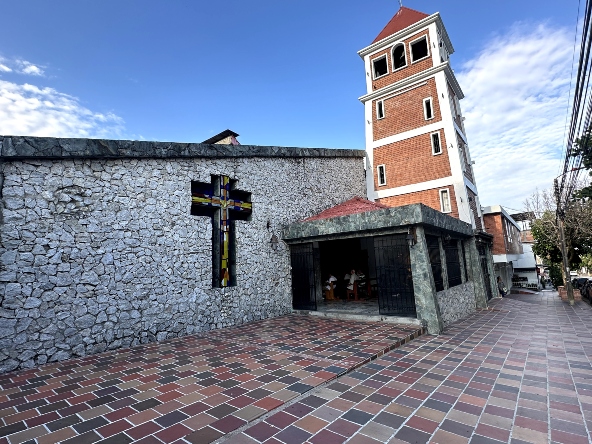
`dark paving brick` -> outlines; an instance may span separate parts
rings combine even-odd
[[[199,430],[185,437],[188,442],[194,444],[208,444],[218,439],[224,435],[223,433],[216,430],[210,427],[206,427]]]
[[[441,429],[464,437],[466,438],[470,437],[473,431],[473,427],[454,421],[447,419],[440,425]]]
[[[95,431],[91,431],[81,435],[71,438],[67,440],[63,441],[63,444],[89,444],[97,442],[101,440],[101,438]]]
[[[66,417],[65,417],[55,421],[45,424],[46,428],[53,432],[65,427],[72,426],[83,421],[76,415],[71,415]]]
[[[79,423],[73,426],[73,427],[78,433],[82,434],[91,430],[96,429],[109,423],[105,418],[101,417],[97,417],[90,420]]]
[[[4,426],[5,427],[0,427],[0,437],[7,436],[11,434],[19,432],[24,430],[28,428],[27,427],[24,422],[20,421],[18,422]]]
[[[299,428],[293,426],[289,426],[289,427],[283,430],[275,436],[277,439],[286,444],[300,444],[305,442],[313,435]]]
[[[155,419],[154,421],[161,425],[163,427],[169,427],[188,418],[189,416],[179,411],[174,411]]]
[[[429,442],[431,434],[427,433],[405,426],[400,429],[398,433],[396,433],[395,437],[403,441],[406,441],[411,444],[423,444]]]
[[[122,433],[120,433],[109,438],[99,441],[99,443],[104,444],[128,444],[134,441],[133,440],[133,439],[126,435]]]

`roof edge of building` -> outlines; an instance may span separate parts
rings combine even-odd
[[[439,12],[437,12],[407,27],[378,41],[374,42],[358,51],[358,55],[363,59],[367,55],[368,55],[382,47],[396,42],[409,33],[411,33],[429,25],[434,22],[438,22],[438,23],[443,31],[442,36],[450,50],[451,56],[454,52],[454,48],[443,22]]]
[[[231,145],[192,143],[148,141],[116,140],[80,138],[62,138],[18,136],[0,136],[0,157],[4,160],[45,159],[107,159],[130,158],[228,158],[262,157],[271,158],[364,158],[366,150],[329,148],[311,148],[245,145]]]

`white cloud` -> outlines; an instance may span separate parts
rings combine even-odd
[[[12,69],[8,66],[7,65],[7,60],[4,58],[0,56],[0,73],[3,72],[12,72]]]
[[[123,120],[115,114],[94,112],[81,105],[78,99],[51,88],[42,88],[29,84],[19,84],[0,80],[0,135],[14,135],[68,137],[114,138],[121,137],[123,129]]]
[[[561,163],[563,137],[569,90],[573,43],[573,37],[567,30],[552,28],[546,25],[532,26],[517,24],[510,31],[491,40],[475,58],[462,66],[457,75],[466,97],[462,102],[471,155],[475,163],[475,172],[482,206],[500,204],[521,210],[523,202],[536,188],[543,189],[550,187]]]
[[[17,60],[16,63],[19,67],[19,72],[23,74],[31,75],[36,76],[43,76],[44,74],[44,70],[40,67],[29,62],[25,60]]]

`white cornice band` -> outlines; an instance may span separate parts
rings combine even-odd
[[[460,100],[464,98],[464,94],[452,70],[448,61],[447,61],[437,66],[433,67],[395,83],[391,84],[360,97],[359,100],[364,103],[370,100],[373,100],[387,94],[393,93],[417,82],[420,82],[442,71],[444,71],[452,87]]]

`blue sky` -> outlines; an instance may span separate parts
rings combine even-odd
[[[100,0],[30,0],[4,1],[0,57],[0,134],[80,136],[199,142],[229,127],[240,134],[242,144],[318,147],[364,148],[363,105],[356,99],[365,92],[363,62],[355,52],[371,43],[398,8],[397,0],[363,1],[292,1]],[[497,157],[482,148],[491,142],[483,128],[506,118],[508,125],[520,126],[519,117],[509,120],[505,94],[517,92],[505,84],[494,89],[482,87],[494,83],[482,73],[495,74],[497,81],[536,83],[544,92],[522,87],[527,102],[548,106],[537,129],[557,125],[552,136],[558,139],[560,114],[564,117],[567,101],[565,80],[571,59],[578,0],[546,1],[405,0],[404,5],[427,13],[440,12],[456,50],[451,62],[468,97],[463,102],[473,157],[476,161],[477,180],[488,184],[496,178],[489,168],[509,157],[501,151]],[[521,53],[521,38],[531,45],[527,49],[540,58],[540,75],[511,64],[505,70],[505,59]],[[553,140],[543,153],[550,173],[552,161],[559,162],[561,140]],[[520,205],[514,183],[502,194],[486,193],[488,199],[508,200],[513,206]],[[504,142],[509,152],[520,153],[525,140],[515,137]],[[546,62],[559,66],[553,76],[540,83]],[[544,60],[551,44],[558,58]],[[532,152],[526,152],[524,160],[532,161]],[[479,98],[469,102],[469,91]],[[523,115],[530,116],[533,111],[523,110]],[[478,166],[482,159],[490,167]]]

